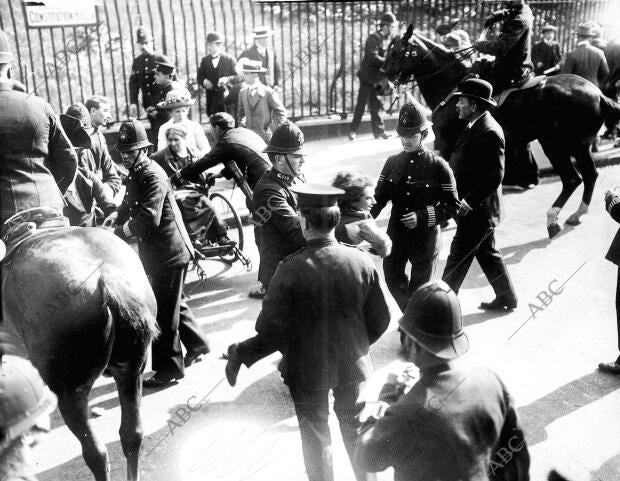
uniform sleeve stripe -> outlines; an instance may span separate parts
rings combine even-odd
[[[620,204],[620,197],[618,196],[614,196],[607,208],[607,212],[611,212],[611,210],[615,205]]]
[[[433,206],[427,206],[426,209],[427,209],[428,217],[428,227],[432,227],[436,224],[436,220],[435,207]]]
[[[123,232],[126,237],[131,237],[132,235],[132,233],[130,229],[129,228],[129,221],[127,221],[123,226]]]

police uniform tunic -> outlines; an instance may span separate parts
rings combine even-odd
[[[310,239],[306,247],[287,257],[279,264],[266,295],[256,325],[257,336],[238,344],[238,351],[241,361],[248,366],[276,350],[284,355],[279,367],[284,381],[289,387],[299,422],[306,470],[310,481],[333,481],[331,443],[328,422],[328,393],[332,388],[335,400],[334,409],[337,414],[343,439],[348,451],[352,456],[359,423],[356,417],[362,408],[356,401],[360,392],[360,384],[368,378],[372,369],[368,353],[370,345],[378,340],[388,327],[390,316],[385,293],[381,286],[379,276],[370,257],[356,248],[340,244],[333,238]],[[358,481],[366,479],[363,472],[354,466]]]
[[[285,257],[295,252],[306,244],[302,233],[298,215],[298,206],[295,194],[289,189],[293,184],[294,178],[275,169],[270,169],[256,185],[254,193],[254,209],[253,219],[257,227],[255,231],[260,258],[259,272],[258,277],[263,286],[267,289],[278,264]]]
[[[122,238],[137,237],[140,257],[146,272],[149,276],[157,302],[157,321],[161,331],[160,336],[153,342],[153,369],[159,373],[179,379],[184,375],[183,359],[179,335],[179,315],[183,283],[192,248],[173,196],[172,189],[164,170],[155,162],[147,158],[142,160],[130,170],[125,197],[118,211],[116,234]]]
[[[459,204],[454,176],[446,160],[423,148],[413,153],[402,152],[388,158],[377,183],[375,196],[377,203],[371,210],[372,217],[377,217],[388,201],[392,201],[392,210],[387,231],[393,242],[392,252],[384,261],[384,271],[387,285],[400,307],[404,309],[410,296],[418,287],[432,278],[441,246],[441,237],[439,225],[455,215],[459,208]],[[412,229],[407,228],[401,221],[402,216],[413,212],[417,215],[417,226]],[[407,278],[405,271],[407,260],[411,263],[411,279]]]
[[[132,70],[129,81],[129,91],[130,103],[138,106],[138,92],[142,91],[142,105],[145,110],[149,107],[156,105],[157,101],[159,88],[155,83],[155,76],[154,71],[156,54],[143,51],[138,56],[134,58],[132,65]]]

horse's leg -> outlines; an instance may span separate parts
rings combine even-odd
[[[598,173],[587,144],[581,144],[574,152],[578,169],[583,179],[584,185],[584,190],[581,202],[578,209],[567,219],[566,223],[570,225],[578,225],[581,221],[581,216],[587,213],[592,197],[598,174]]]
[[[61,413],[68,427],[81,443],[83,456],[86,463],[92,472],[97,481],[109,481],[110,477],[108,455],[105,445],[98,440],[88,421],[89,414],[88,407],[88,395],[92,386],[88,386],[88,389],[81,389],[73,391],[66,390],[58,393],[58,405]]]
[[[114,377],[117,385],[121,409],[121,424],[119,432],[122,448],[127,461],[127,477],[128,481],[139,481],[139,455],[143,434],[140,415],[140,406],[142,391],[141,377],[139,371],[126,372],[122,367],[113,371]]]
[[[547,227],[549,238],[555,237],[561,230],[558,220],[559,213],[575,190],[581,182],[581,177],[573,165],[571,160],[570,151],[565,146],[566,140],[553,138],[549,139],[539,139],[539,140],[556,173],[559,175],[562,183],[562,190],[547,213]]]

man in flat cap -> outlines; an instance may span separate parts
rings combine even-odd
[[[236,71],[236,60],[224,51],[222,36],[216,32],[211,32],[207,35],[206,42],[207,55],[202,58],[197,75],[198,84],[206,90],[206,111],[209,116],[218,112],[227,112],[236,117],[236,103],[227,103],[227,98],[229,93],[228,86],[236,85],[241,81]]]
[[[384,125],[379,113],[382,105],[378,97],[378,85],[383,78],[380,69],[385,60],[388,46],[394,36],[392,30],[397,21],[396,16],[391,12],[387,12],[382,16],[378,29],[368,37],[365,45],[364,54],[358,74],[360,85],[356,104],[349,134],[349,140],[355,140],[367,103],[370,109],[372,131],[375,138],[385,139],[390,137],[385,133]]]
[[[518,422],[515,403],[497,374],[485,368],[470,366],[459,359],[469,348],[468,339],[463,329],[460,305],[456,293],[443,281],[432,281],[422,286],[414,293],[400,322],[400,328],[406,334],[404,356],[419,368],[420,380],[412,386],[403,382],[389,383],[383,387],[377,412],[365,425],[358,440],[355,456],[356,463],[370,472],[378,472],[394,466],[394,480],[400,481],[456,480],[463,481],[529,481],[530,458],[523,431]]]
[[[383,260],[383,266],[386,283],[400,308],[404,310],[411,295],[418,287],[433,278],[441,247],[441,232],[440,225],[456,215],[459,205],[454,176],[449,164],[423,145],[431,125],[427,118],[428,111],[412,97],[400,110],[397,132],[402,142],[403,151],[388,158],[379,177],[375,193],[376,204],[371,209],[372,216],[376,218],[388,202],[393,203],[387,232],[393,243],[391,254]],[[411,265],[410,278],[406,273],[407,262]]]
[[[137,43],[140,49],[140,53],[133,60],[129,82],[129,94],[130,100],[129,117],[138,118],[138,113],[139,93],[142,93],[142,105],[145,110],[156,105],[158,95],[157,94],[158,88],[155,82],[155,59],[158,55],[153,50],[153,37],[145,27],[141,26],[137,30]]]
[[[360,405],[356,403],[362,385],[371,372],[369,346],[380,338],[388,327],[390,315],[385,295],[371,257],[355,247],[338,244],[334,232],[340,218],[340,211],[336,201],[345,191],[327,186],[301,184],[293,187],[299,202],[301,228],[307,243],[306,247],[287,257],[279,263],[256,323],[257,336],[229,347],[226,374],[229,384],[234,385],[242,362],[247,366],[278,350],[284,355],[279,367],[284,381],[289,388],[297,415],[307,476],[310,481],[333,481],[328,397],[331,389],[335,399],[334,407],[346,449],[352,460],[356,440]],[[358,481],[366,480],[366,474],[353,462],[353,470]]]
[[[11,216],[23,210],[35,207],[45,206],[62,210],[66,204],[62,196],[74,180],[77,171],[78,161],[77,156],[51,106],[40,97],[13,90],[9,72],[15,59],[9,47],[8,39],[4,31],[0,30],[0,103],[2,111],[0,118],[0,144],[2,152],[0,163],[0,226]]]
[[[240,54],[239,60],[246,58],[250,60],[259,61],[262,67],[267,69],[259,74],[259,78],[262,83],[272,88],[276,89],[280,84],[282,73],[281,68],[274,50],[270,45],[270,39],[273,35],[273,31],[267,27],[263,26],[259,26],[253,29],[253,39],[254,45]]]
[[[557,28],[552,25],[546,25],[541,28],[542,34],[542,38],[533,44],[531,55],[536,75],[541,75],[545,72],[559,65],[562,58],[560,50],[560,44],[554,39]]]

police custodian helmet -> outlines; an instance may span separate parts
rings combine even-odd
[[[469,345],[468,339],[463,329],[460,304],[456,294],[444,281],[436,280],[425,283],[414,292],[408,303],[403,316],[399,322],[400,328],[426,350],[437,357],[444,359],[452,359],[460,356],[467,352]]]
[[[429,128],[431,124],[427,119],[427,110],[417,101],[412,96],[409,101],[400,108],[397,130],[398,135],[404,137],[410,137]]]
[[[44,383],[38,372],[28,360],[15,356],[2,356],[0,363],[0,452],[16,439],[34,427],[42,416],[49,414],[55,409],[57,402],[56,397]]]
[[[293,123],[287,120],[282,123],[274,132],[267,147],[262,151],[266,153],[288,154],[307,155],[304,145],[304,136],[302,131]]]
[[[119,130],[119,135],[118,142],[115,149],[119,152],[126,152],[140,149],[153,145],[149,142],[145,128],[141,122],[135,119],[130,119],[122,123]]]

